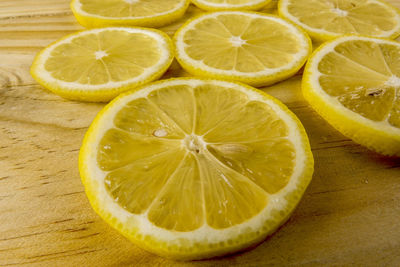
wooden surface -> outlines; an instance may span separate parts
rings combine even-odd
[[[302,121],[308,133],[315,158],[315,175],[305,195],[290,220],[266,241],[250,251],[219,259],[194,262],[173,262],[153,255],[136,247],[103,222],[92,210],[83,191],[78,171],[77,157],[82,138],[92,120],[103,105],[68,101],[44,90],[30,77],[29,68],[35,54],[51,42],[69,33],[81,29],[70,12],[67,0],[0,0],[0,266],[246,266],[400,266],[400,159],[384,157],[367,150],[341,135],[320,118],[308,105],[300,94],[300,75],[264,90],[282,100]],[[181,75],[180,67],[175,63],[165,77]],[[163,28],[171,35],[181,22]],[[192,6],[187,16],[199,12]],[[400,0],[390,0],[394,4],[400,7]],[[272,12],[274,3],[267,11]]]

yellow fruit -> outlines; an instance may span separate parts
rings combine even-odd
[[[311,41],[305,33],[285,20],[275,16],[252,12],[230,11],[220,11],[222,12],[207,13],[189,21],[178,30],[174,37],[177,59],[184,69],[193,75],[239,81],[256,86],[268,85],[280,81],[293,75],[302,67],[311,51]]]
[[[190,3],[190,0],[72,0],[71,7],[73,13],[80,24],[89,28],[111,26],[134,26],[157,27],[163,26],[181,18],[184,14]]]
[[[238,251],[261,241],[287,219],[299,201],[311,179],[313,168],[313,160],[306,134],[299,120],[282,103],[268,95],[251,87],[236,83],[214,80],[182,78],[156,82],[136,90],[124,93],[107,105],[98,115],[87,132],[80,152],[79,167],[83,183],[90,202],[96,212],[108,223],[140,247],[165,257],[187,260],[208,258]]]
[[[270,0],[192,0],[193,4],[204,10],[212,11],[225,10],[256,10],[260,9],[265,6],[272,1]]]
[[[83,31],[69,35],[53,43],[40,52],[36,57],[31,68],[31,74],[39,83],[51,91],[63,97],[74,100],[93,101],[108,101],[124,91],[157,79],[167,70],[173,59],[172,43],[168,36],[160,31],[140,28],[110,27]]]
[[[338,1],[334,0],[280,0],[278,5],[279,15],[295,23],[307,31],[314,40],[321,42],[326,41],[345,34],[353,34],[366,35],[374,37],[378,37],[395,38],[400,35],[400,14],[397,9],[382,1],[378,0],[342,0]]]
[[[304,95],[314,109],[331,124],[342,133],[351,138],[356,142],[385,155],[395,155],[400,156],[400,43],[395,41],[374,38],[355,36],[345,36],[329,42],[318,48],[310,59],[305,68],[302,86]]]

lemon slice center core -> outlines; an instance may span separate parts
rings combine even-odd
[[[246,40],[244,40],[239,36],[232,36],[230,39],[230,41],[233,47],[240,47],[244,45],[245,43],[246,45]]]
[[[187,151],[191,152],[195,154],[199,154],[200,153],[206,149],[206,143],[201,136],[200,136],[192,134],[191,135],[187,135],[183,140],[183,144]]]
[[[101,51],[97,51],[96,50],[95,55],[96,60],[99,60],[109,55],[104,51],[99,50]]]
[[[394,75],[390,77],[385,83],[386,86],[395,87],[400,87],[400,78],[398,76]]]
[[[332,12],[339,16],[344,17],[348,15],[348,11],[340,9],[341,8],[334,8],[333,7]]]

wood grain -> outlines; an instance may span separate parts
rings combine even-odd
[[[188,262],[174,262],[153,255],[136,247],[103,222],[92,210],[84,194],[77,167],[78,152],[84,134],[95,115],[105,105],[67,101],[41,88],[30,76],[29,69],[35,54],[51,42],[69,33],[82,29],[76,22],[69,8],[69,1],[31,0],[1,0],[0,5],[0,266],[270,266],[400,266],[400,159],[380,156],[354,143],[333,129],[312,110],[301,96],[300,87],[301,76],[297,76],[263,90],[280,99],[294,111],[303,123],[308,133],[315,158],[315,173],[312,182],[300,204],[288,222],[276,233],[254,249],[228,257],[206,261]],[[183,20],[163,28],[170,36],[186,19],[201,11],[191,6],[189,11]],[[186,75],[175,62],[164,77]],[[275,1],[265,11],[274,12]],[[400,7],[400,0],[390,0],[395,5]]]

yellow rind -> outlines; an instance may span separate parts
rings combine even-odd
[[[139,91],[147,87],[145,86],[123,93],[108,104],[98,113],[85,135],[79,155],[79,169],[81,177],[87,196],[92,207],[99,216],[111,226],[139,247],[153,253],[170,259],[179,260],[196,260],[231,254],[259,243],[285,223],[295,209],[311,180],[314,169],[314,161],[306,131],[299,120],[283,103],[269,95],[261,91],[247,85],[236,82],[231,82],[250,90],[258,93],[264,98],[272,101],[276,104],[292,118],[296,123],[301,136],[302,145],[305,155],[304,169],[298,180],[297,188],[285,196],[289,203],[283,211],[270,212],[276,216],[264,223],[263,227],[256,232],[251,232],[244,235],[240,236],[228,244],[227,242],[218,244],[211,247],[206,244],[193,244],[183,250],[176,247],[170,247],[167,242],[158,240],[153,236],[149,236],[143,237],[138,234],[138,228],[128,229],[109,212],[103,209],[99,204],[90,177],[90,172],[86,163],[86,158],[90,158],[95,152],[90,150],[90,145],[95,138],[97,129],[101,127],[100,120],[113,106],[118,104],[118,101],[126,96]],[[158,81],[151,84],[161,84],[173,80],[193,80],[212,81],[215,79],[199,78],[173,78],[171,79]]]
[[[237,75],[229,75],[219,74],[201,69],[201,68],[194,66],[187,62],[182,58],[178,49],[177,43],[177,39],[183,29],[193,21],[205,16],[211,12],[207,12],[196,16],[192,18],[187,21],[178,29],[174,35],[173,40],[175,51],[175,58],[179,63],[187,72],[196,77],[210,78],[219,79],[227,81],[235,81],[247,84],[251,86],[259,87],[268,86],[273,84],[284,80],[296,74],[302,67],[306,62],[309,56],[312,52],[312,42],[310,38],[306,32],[295,24],[290,21],[284,20],[290,24],[297,29],[301,33],[308,44],[308,50],[307,55],[303,58],[291,69],[286,70],[276,73],[272,75],[261,75],[253,77],[245,77]],[[244,12],[249,13],[267,16],[282,19],[281,17],[274,15],[251,11],[246,11]]]
[[[71,0],[70,7],[75,17],[79,23],[83,26],[87,28],[97,28],[111,26],[130,26],[151,27],[156,28],[167,25],[181,18],[185,13],[190,3],[190,0],[184,0],[185,4],[180,8],[170,13],[149,17],[135,18],[128,19],[114,18],[102,17],[94,15],[92,16],[81,13],[75,8],[75,3],[80,0]]]
[[[217,7],[210,5],[205,4],[198,0],[192,0],[192,3],[198,7],[199,8],[206,11],[219,11],[223,10],[238,11],[240,10],[245,11],[243,10],[253,11],[258,10],[262,8],[271,2],[273,0],[266,0],[262,2],[257,4],[244,6],[234,7]]]
[[[164,74],[172,63],[174,57],[173,52],[174,50],[172,41],[168,35],[160,30],[137,27],[132,27],[130,28],[140,29],[153,32],[159,34],[165,41],[168,46],[169,55],[168,56],[168,60],[165,65],[156,72],[147,78],[138,82],[124,85],[122,86],[111,88],[95,90],[75,90],[67,89],[47,81],[41,77],[37,70],[38,70],[39,58],[41,58],[46,49],[49,49],[64,40],[87,30],[79,31],[65,36],[60,39],[53,42],[47,46],[36,55],[31,66],[30,71],[31,76],[42,86],[52,92],[66,99],[88,102],[108,102],[122,92],[132,89],[138,86],[143,85],[158,79]],[[84,85],[82,85],[83,89]]]
[[[350,138],[355,142],[383,155],[392,156],[400,156],[400,135],[382,130],[379,126],[373,127],[364,124],[358,119],[360,115],[354,113],[355,117],[350,117],[341,110],[326,103],[322,97],[314,89],[312,82],[313,71],[311,67],[315,60],[315,56],[323,50],[333,42],[337,41],[338,39],[352,36],[361,37],[360,35],[346,35],[327,42],[316,49],[311,56],[305,67],[302,82],[302,92],[304,97],[315,111],[331,125],[345,136]],[[366,38],[384,40],[391,42],[398,43],[390,39],[365,36]]]
[[[283,0],[279,0],[278,5],[278,12],[279,16],[295,24],[299,27],[300,27],[310,36],[312,40],[316,42],[321,43],[332,40],[341,36],[349,35],[347,34],[342,34],[334,33],[326,31],[326,33],[322,33],[308,29],[304,28],[301,24],[297,24],[296,22],[292,21],[290,17],[288,16],[287,15],[282,6],[283,4],[282,5]],[[397,31],[396,31],[392,34],[388,36],[382,37],[370,36],[368,37],[378,38],[382,38],[395,39],[400,36],[400,26]],[[397,13],[400,15],[400,9],[384,1],[380,0],[376,0],[390,7]],[[356,35],[358,34],[353,34]]]

